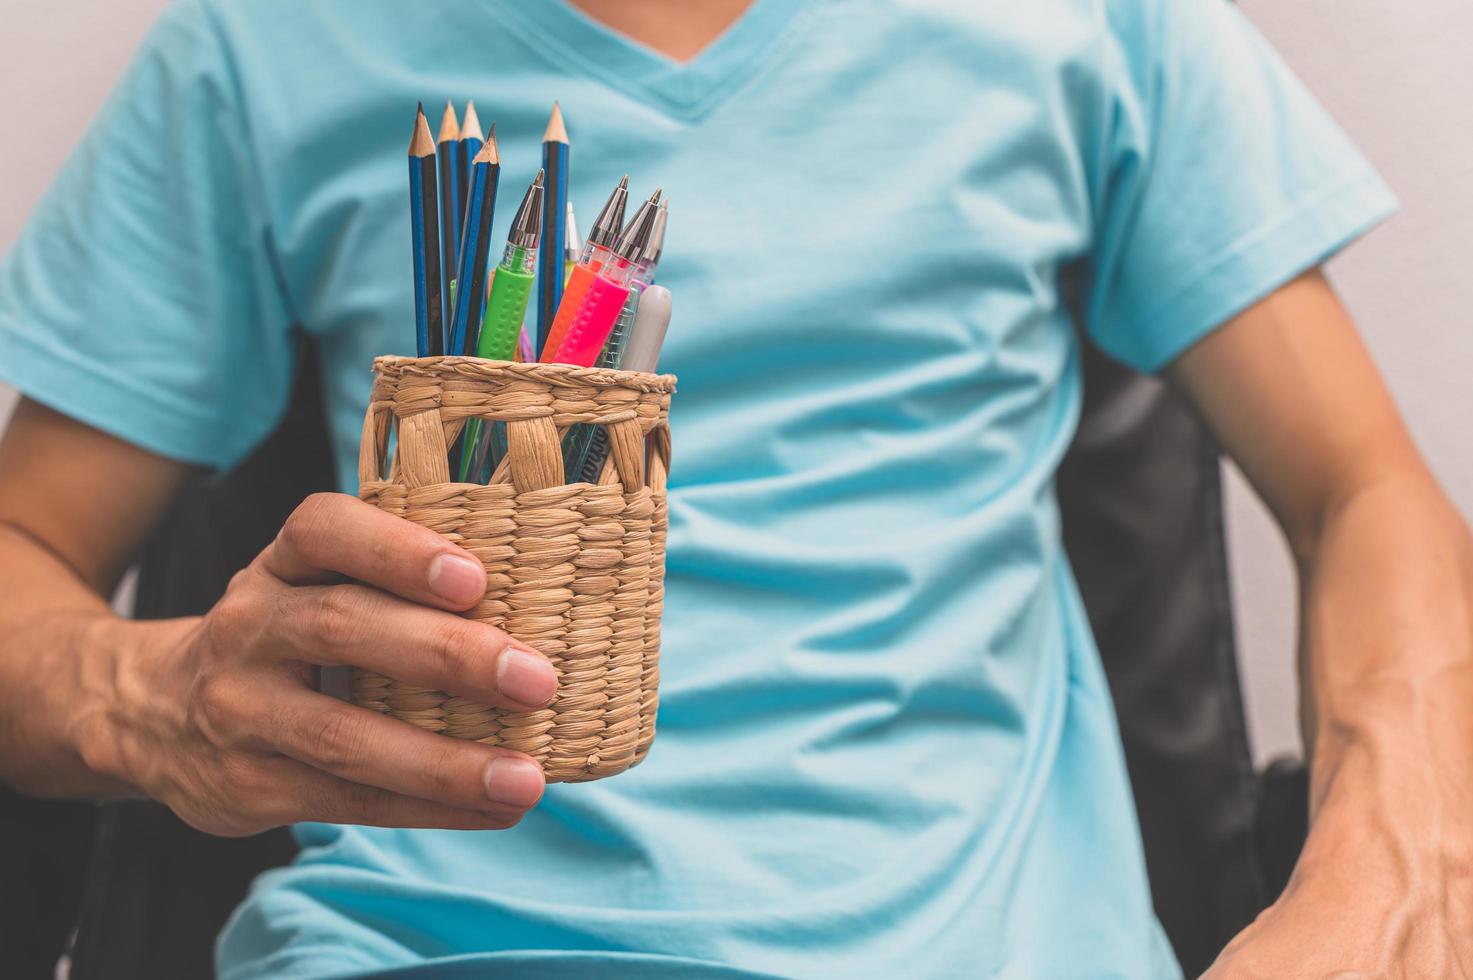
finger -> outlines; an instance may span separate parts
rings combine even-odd
[[[342,576],[370,584],[419,603],[457,610],[467,609],[484,596],[486,585],[484,566],[473,556],[428,529],[389,514],[345,494],[313,494],[297,507],[260,559],[264,567],[281,580],[297,586],[338,581]]]
[[[480,809],[459,807],[411,797],[380,788],[352,782],[299,762],[283,759],[277,767],[279,794],[268,806],[270,822],[281,824],[309,821],[383,827],[470,830],[498,830],[513,827],[525,813],[524,809],[490,805]]]
[[[446,691],[483,703],[522,712],[546,707],[556,694],[558,679],[555,669],[543,655],[494,627],[410,602],[362,585],[310,586],[284,590],[275,597],[268,645],[273,652],[320,665],[348,665],[365,668],[417,686]]]
[[[543,774],[536,762],[523,754],[429,732],[398,720],[297,687],[275,697],[264,739],[277,751],[345,781],[377,788],[410,798],[467,810],[503,809],[523,811],[537,804],[546,786]]]

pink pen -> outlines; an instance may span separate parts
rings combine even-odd
[[[551,335],[561,339],[552,357],[543,356],[543,361],[591,367],[595,364],[629,294],[631,280],[649,248],[660,195],[657,189],[648,202],[642,206],[620,235],[612,250],[612,255],[596,271],[588,270],[585,290],[575,289],[571,279],[562,304],[577,303],[565,311],[561,306]],[[589,267],[581,266],[574,277],[579,279],[578,272]]]

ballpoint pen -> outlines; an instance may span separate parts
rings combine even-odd
[[[627,189],[628,179],[627,173],[612,192],[596,218],[581,248],[577,262],[568,276],[564,294],[575,308],[586,293],[594,273],[607,260],[624,224],[624,216],[628,195]],[[561,343],[568,321],[556,321],[539,349],[539,357],[544,360],[556,352]]]
[[[629,284],[638,265],[646,254],[661,191],[657,190],[624,229],[610,252],[609,258],[593,270],[590,263],[582,263],[576,270],[554,324],[553,335],[562,338],[552,355],[544,348],[541,359],[545,363],[560,363],[591,367],[597,359],[629,293]],[[586,279],[587,286],[581,297],[574,287],[580,276]]]
[[[595,363],[596,367],[621,368],[624,346],[635,320],[643,292],[652,282],[663,243],[668,214],[668,199],[663,199],[655,213],[647,246],[630,279],[628,296]],[[575,425],[567,435],[563,446],[565,474],[584,473],[590,454],[608,436],[601,425]],[[630,223],[640,222],[651,202],[645,202]]]
[[[543,172],[539,171],[523,198],[514,218],[502,258],[496,269],[477,345],[476,355],[484,358],[512,361],[536,275],[536,265],[542,230]],[[459,478],[463,482],[474,477],[478,483],[488,462],[494,466],[497,457],[493,452],[498,425],[483,426],[480,419],[473,419],[467,424],[464,446],[473,448],[471,452],[463,452]]]
[[[636,318],[627,343],[621,365],[622,370],[652,373],[657,370],[659,354],[671,317],[671,295],[669,290],[659,285],[651,285],[643,293]],[[608,435],[605,427],[592,427],[594,435],[587,453],[579,468],[568,472],[570,482],[598,483],[608,452]]]
[[[569,200],[566,211],[566,221],[564,245],[564,284],[579,260],[582,247],[572,203]]]

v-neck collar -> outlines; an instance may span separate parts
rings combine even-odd
[[[690,122],[710,112],[798,35],[793,29],[796,15],[810,5],[804,0],[758,0],[690,61],[680,62],[602,24],[564,0],[502,0],[496,8],[508,26],[523,28],[552,60],[596,77],[612,87]]]

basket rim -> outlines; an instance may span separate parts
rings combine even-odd
[[[674,374],[659,374],[563,364],[512,362],[466,356],[409,357],[396,355],[381,355],[373,360],[374,372],[381,377],[434,377],[445,379],[489,381],[518,378],[546,383],[599,387],[617,387],[647,392],[674,393],[677,380]]]

